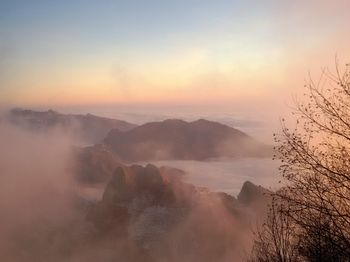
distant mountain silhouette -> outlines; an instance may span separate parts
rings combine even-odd
[[[172,119],[159,122],[153,122],[142,125],[128,131],[112,130],[104,140],[104,144],[112,149],[121,159],[131,161],[160,160],[170,159],[187,160],[204,160],[213,158],[252,157],[261,157],[271,155],[271,147],[263,144],[255,140],[246,134],[234,128],[218,123],[202,119],[192,122],[187,122],[182,120]]]
[[[125,121],[101,117],[90,114],[83,115],[75,114],[62,114],[52,110],[42,112],[22,109],[12,109],[7,116],[7,120],[18,126],[37,131],[51,131],[57,129],[66,132],[74,137],[79,139],[87,143],[93,144],[101,142],[110,130],[115,129],[123,131],[127,131],[137,126]]]

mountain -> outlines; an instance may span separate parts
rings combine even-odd
[[[117,154],[121,159],[129,161],[162,160],[168,160],[172,159],[183,160],[204,160],[213,158],[252,157],[262,157],[271,155],[272,148],[257,141],[243,132],[228,126],[218,123],[202,119],[191,122],[172,119],[159,122],[153,122],[142,125],[127,131],[123,131],[115,129],[109,132],[103,143]]]
[[[155,166],[149,164],[145,166],[135,165],[117,168],[105,189],[102,199],[91,207],[87,215],[87,219],[93,226],[96,236],[91,239],[98,237],[98,241],[95,245],[101,243],[106,246],[102,250],[107,250],[109,245],[115,254],[111,255],[115,260],[119,255],[123,261],[226,261],[231,252],[237,251],[241,246],[240,236],[243,230],[249,230],[249,224],[246,218],[245,208],[233,197],[224,193],[216,193],[185,183],[180,179],[167,177],[161,170]]]
[[[248,207],[256,213],[262,217],[265,215],[269,204],[271,203],[272,197],[272,192],[265,188],[261,186],[258,186],[249,181],[246,181],[243,185],[241,190],[237,197],[237,200],[244,205]]]
[[[88,146],[90,147],[79,148],[75,148],[73,151],[72,163],[73,171],[76,177],[77,181],[84,184],[90,185],[107,182],[111,177],[115,169],[119,167],[123,166],[119,158],[114,154],[102,146]]]
[[[83,115],[75,114],[62,114],[52,110],[44,111],[43,112],[21,109],[14,109],[9,111],[6,118],[10,123],[30,130],[47,132],[48,131],[52,131],[58,129],[88,144],[93,144],[101,142],[106,135],[113,129],[124,131],[126,131],[136,127],[136,125],[120,120],[101,117],[90,114]]]
[[[112,177],[115,170],[119,167],[126,169],[127,167],[120,159],[117,155],[109,150],[109,149],[102,145],[95,145],[81,148],[77,147],[73,149],[73,153],[71,166],[76,179],[82,184],[94,186],[94,185],[107,183]],[[159,171],[162,175],[164,180],[181,179],[186,173],[182,170],[177,168],[166,166],[159,167]]]
[[[74,191],[66,190],[54,194],[44,186],[37,189],[45,192],[45,198],[38,198],[35,193],[35,204],[25,208],[26,214],[22,223],[17,223],[13,233],[6,240],[10,259],[1,259],[3,261],[97,261],[156,262],[201,261],[206,262],[247,261],[241,254],[249,245],[252,222],[251,209],[234,197],[224,193],[212,192],[210,190],[193,186],[182,181],[180,171],[169,175],[169,170],[151,165],[142,166],[138,165],[123,165],[114,169],[102,194],[95,198],[86,198],[77,192],[77,187]],[[102,148],[90,147],[81,151],[88,156],[85,160],[90,162],[107,157],[110,153]],[[254,192],[254,185],[249,183],[241,191]],[[49,214],[40,212],[47,209],[46,204],[51,208]],[[56,199],[63,196],[63,203]],[[259,193],[253,195],[259,198]]]

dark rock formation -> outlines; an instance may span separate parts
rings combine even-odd
[[[136,172],[140,169],[142,170],[141,166],[134,165],[129,168],[122,162],[118,156],[103,145],[94,146],[79,148],[78,147],[73,149],[72,163],[71,164],[73,172],[80,183],[93,186],[99,184],[106,184],[111,178],[117,167],[122,167],[125,169],[129,169]],[[180,180],[185,175],[185,171],[180,169],[167,166],[162,166],[155,172],[159,172],[163,180],[168,183]],[[151,172],[145,173],[143,180],[150,180],[155,179]],[[150,165],[148,169],[151,169]]]
[[[152,165],[142,166],[135,165],[128,167],[120,167],[116,169],[105,190],[102,200],[92,207],[88,214],[87,218],[96,228],[99,241],[109,239],[108,243],[122,239],[127,242],[130,254],[139,254],[151,261],[221,261],[231,252],[235,252],[240,246],[239,239],[243,229],[247,226],[243,207],[235,198],[224,193],[214,193],[204,189],[200,189],[185,183],[176,177],[169,178],[156,167]]]
[[[266,214],[267,209],[269,204],[270,204],[272,196],[271,197],[272,192],[268,190],[261,186],[258,186],[254,184],[249,181],[246,181],[237,197],[237,200],[244,205],[250,208],[258,215],[262,215]]]
[[[77,179],[80,183],[92,185],[100,183],[105,183],[111,178],[114,171],[117,167],[123,166],[123,165],[118,157],[103,146],[94,146],[90,147],[80,148],[75,148],[73,151],[72,163],[73,171]]]

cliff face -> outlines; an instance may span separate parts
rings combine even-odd
[[[229,157],[261,157],[270,155],[271,148],[256,141],[244,133],[238,130],[219,123],[203,120],[199,120],[192,122],[187,122],[180,120],[166,120],[161,122],[148,123],[125,132],[118,130],[111,131],[104,140],[104,144],[125,160],[132,161],[159,160],[165,159],[192,160],[204,160],[212,158]]]

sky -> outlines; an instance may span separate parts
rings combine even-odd
[[[101,107],[174,108],[195,107],[209,111],[219,108],[234,112],[281,112],[292,95],[302,89],[305,77],[310,73],[318,78],[322,66],[334,67],[336,55],[343,64],[350,61],[349,0],[255,0],[130,0],[126,1],[116,0],[67,0],[55,1],[33,0],[0,0],[0,104],[9,107],[15,106],[41,108],[82,108],[87,111]]]

